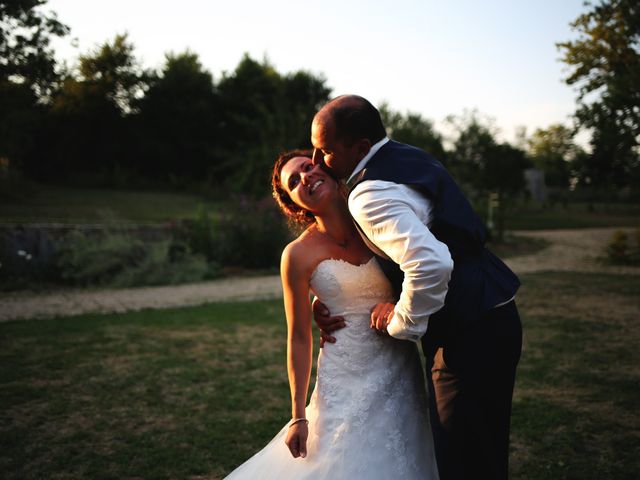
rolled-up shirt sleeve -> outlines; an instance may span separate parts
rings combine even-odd
[[[349,198],[349,209],[353,217],[369,240],[391,259],[399,265],[404,274],[401,296],[395,308],[395,314],[387,329],[390,335],[399,339],[418,341],[427,331],[429,316],[443,307],[453,266],[453,262],[448,247],[443,243],[436,239],[427,226],[431,208],[430,201],[408,186],[382,181],[365,181],[356,186]]]

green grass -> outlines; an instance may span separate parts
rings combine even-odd
[[[0,470],[4,479],[68,478],[165,478],[218,477],[249,456],[256,446],[265,443],[285,422],[289,413],[287,381],[284,366],[285,328],[281,301],[214,305],[206,307],[99,316],[93,315],[32,322],[16,322],[0,326]]]
[[[511,258],[523,255],[532,255],[545,248],[551,243],[543,239],[520,236],[521,235],[506,235],[502,242],[494,241],[487,242],[487,248],[493,252],[494,254],[503,259]]]
[[[22,200],[3,200],[0,204],[0,223],[29,223],[42,222],[65,223],[114,223],[127,222],[156,223],[181,218],[192,218],[200,205],[212,206],[213,204],[196,195],[176,193],[80,188],[46,186],[38,186],[30,197]]]
[[[285,324],[280,300],[110,315],[86,315],[76,317],[0,324],[0,469],[3,479],[220,478],[268,442],[289,418],[289,399],[285,366]],[[518,300],[524,324],[524,349],[517,379],[513,416],[511,465],[513,479],[631,479],[640,471],[640,349],[640,276],[558,273],[523,275]]]
[[[514,478],[541,479],[632,479],[640,469],[640,415],[637,410],[640,400],[640,325],[637,320],[640,313],[640,276],[625,276],[567,273],[525,275],[519,299],[525,329],[523,358],[519,368],[513,414],[513,438],[512,469]]]
[[[612,227],[640,227],[640,204],[596,204],[594,211],[590,211],[586,203],[570,203],[565,207],[560,204],[544,208],[531,202],[530,204],[517,204],[509,208],[505,223],[508,230],[568,229],[573,228]]]
[[[33,195],[21,200],[3,200],[0,204],[0,223],[35,222],[75,223],[162,222],[179,218],[190,218],[194,216],[199,205],[203,204],[218,210],[222,204],[209,202],[197,195],[175,193],[63,187],[36,185]],[[534,203],[524,204],[520,203],[509,206],[505,227],[510,230],[577,228],[613,226],[640,226],[640,204],[596,204],[593,212],[589,211],[586,203],[571,203],[565,208],[561,204],[543,208]]]

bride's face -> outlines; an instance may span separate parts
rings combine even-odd
[[[301,207],[312,212],[316,212],[320,208],[327,202],[332,200],[338,190],[336,181],[318,165],[314,165],[311,159],[307,157],[294,157],[283,166],[281,172],[281,186],[289,195],[292,201]]]

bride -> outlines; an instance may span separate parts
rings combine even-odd
[[[376,322],[391,311],[394,299],[391,287],[371,253],[362,242],[349,215],[343,188],[320,167],[313,165],[307,151],[293,151],[281,155],[275,163],[272,179],[274,197],[286,215],[307,229],[286,247],[282,254],[281,273],[288,330],[287,363],[292,405],[292,418],[267,446],[231,473],[228,479],[424,479],[438,479],[428,416],[425,387],[416,345],[410,342],[397,340],[376,331]],[[321,350],[317,362],[317,379],[309,404],[305,407],[312,366],[312,332],[310,290],[336,315],[342,316],[346,327],[335,332],[336,343],[327,343]]]

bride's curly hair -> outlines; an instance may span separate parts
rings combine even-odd
[[[312,154],[311,150],[296,149],[284,152],[277,158],[273,168],[272,177],[272,193],[275,200],[280,208],[288,219],[291,227],[295,230],[303,229],[316,222],[314,215],[309,211],[299,206],[291,199],[289,195],[281,186],[281,171],[285,164],[293,158],[300,157],[306,157],[311,158]]]

